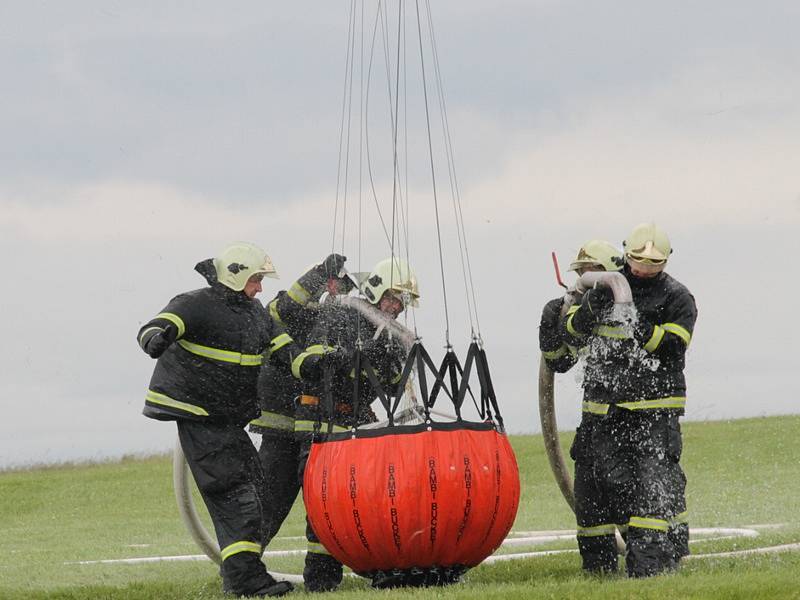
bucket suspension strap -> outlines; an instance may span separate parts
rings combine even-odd
[[[358,423],[358,417],[360,409],[360,398],[361,380],[360,375],[362,367],[362,356],[363,356],[360,339],[353,357],[353,403],[353,413],[352,426],[356,427]]]
[[[323,368],[323,405],[324,409],[320,411],[321,405],[317,406],[317,421],[314,428],[315,433],[319,433],[321,426],[320,422],[323,411],[327,418],[327,433],[330,434],[333,430],[333,402],[332,379],[333,379],[332,366],[328,364]]]
[[[353,369],[352,373],[353,379],[353,408],[352,423],[354,427],[358,425],[358,417],[360,409],[361,399],[360,395],[361,389],[361,376],[366,375],[370,386],[377,395],[382,405],[386,411],[391,425],[393,424],[393,412],[391,404],[391,395],[387,393],[380,381],[368,357],[363,352],[359,346],[353,356]]]
[[[459,378],[463,379],[463,368],[455,352],[451,348],[448,348],[441,365],[439,369],[439,375],[442,380],[447,372],[450,379],[450,391],[443,387],[438,380],[431,391],[430,400],[430,407],[433,408],[440,390],[444,389],[446,394],[450,397],[456,412],[457,420],[462,421],[461,410],[464,398],[458,395],[460,387]],[[472,398],[474,403],[476,403],[471,389],[467,384],[467,391]],[[481,418],[485,418],[485,413],[478,409]]]
[[[448,349],[438,369],[423,345],[417,340],[411,348],[399,377],[392,382],[389,388],[383,383],[368,357],[359,346],[353,354],[351,375],[353,380],[352,397],[352,426],[357,427],[361,407],[363,386],[368,385],[383,407],[390,427],[395,425],[395,415],[412,372],[416,368],[421,401],[426,420],[430,420],[431,410],[442,392],[449,398],[455,410],[457,421],[463,421],[462,412],[463,405],[468,393],[482,420],[496,422],[499,430],[504,432],[504,424],[499,409],[485,351],[476,341],[471,342],[463,368],[453,349]],[[334,412],[332,381],[332,367],[326,365],[323,378],[323,389],[324,401],[320,404],[321,411],[328,415],[327,433],[333,432],[332,419]],[[474,369],[477,374],[480,387],[480,406],[477,402],[469,381]],[[317,432],[321,426],[321,413],[317,420]],[[429,392],[429,376],[434,378]]]
[[[499,410],[486,356],[485,350],[474,341],[470,345],[465,362],[462,376],[461,385],[458,391],[458,405],[462,405],[469,388],[469,379],[474,364],[478,376],[481,390],[481,405],[478,409],[481,417],[487,420],[496,420],[501,431],[505,430],[503,420]],[[494,411],[494,418],[491,412]]]
[[[472,346],[476,346],[478,354],[476,362],[481,388],[482,403],[489,402],[494,410],[495,417],[501,431],[504,431],[504,423],[499,408],[489,369],[486,353],[484,348],[473,342]],[[486,403],[487,411],[488,412],[489,407]]]

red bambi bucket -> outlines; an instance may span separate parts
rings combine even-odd
[[[336,434],[313,444],[304,475],[304,501],[312,527],[325,547],[333,556],[356,572],[364,574],[380,570],[458,566],[468,568],[478,564],[497,549],[512,527],[519,503],[520,488],[517,463],[508,439],[490,423],[456,422],[391,427],[370,431],[360,430],[355,439],[350,432]]]

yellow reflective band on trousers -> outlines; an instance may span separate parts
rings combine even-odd
[[[310,553],[326,555],[330,555],[330,553],[321,543],[308,542],[307,547],[307,552]]]
[[[683,511],[685,512],[680,513],[672,518],[670,520],[670,525],[673,527],[683,524],[688,524],[688,511]]]
[[[666,398],[617,403],[615,406],[629,410],[636,410],[673,409],[685,408],[686,402],[686,397],[666,397]],[[582,410],[589,413],[603,415],[607,414],[611,404],[589,401],[582,401]]]
[[[271,340],[271,345],[268,351],[268,353],[270,356],[288,344],[292,343],[293,339],[286,332],[277,336]]]
[[[665,323],[660,326],[666,331],[673,334],[677,336],[688,346],[690,343],[692,338],[691,334],[688,330],[681,326],[675,323]]]
[[[655,325],[654,328],[653,333],[648,342],[644,345],[644,349],[648,352],[654,352],[660,345],[665,334],[665,330],[659,325]]]
[[[630,339],[631,335],[621,327],[602,325],[598,325],[593,328],[593,333],[605,337],[616,339]]]
[[[590,527],[577,527],[577,536],[582,537],[594,537],[606,535],[614,535],[616,527],[616,524],[604,524]]]
[[[251,552],[261,555],[261,546],[260,544],[248,541],[239,541],[225,547],[220,551],[221,557],[223,561],[238,553],[245,552]]]
[[[294,432],[313,432],[317,421],[310,420],[295,420],[294,425]],[[343,432],[351,430],[349,428],[333,424],[332,432]],[[328,422],[320,422],[320,432],[327,432],[328,428]]]
[[[325,345],[317,344],[308,347],[305,351],[299,354],[293,361],[291,367],[291,371],[294,377],[298,380],[302,378],[301,375],[300,370],[304,361],[310,356],[317,355],[322,355],[333,351],[333,348]]]
[[[275,321],[283,325],[285,325],[284,321],[281,318],[277,308],[277,298],[268,304],[269,313],[273,319]]]
[[[272,412],[262,410],[259,418],[253,420],[248,424],[255,426],[284,431],[293,431],[295,419],[293,417]]]
[[[290,298],[296,302],[301,305],[306,305],[312,295],[298,282],[294,282],[291,286],[287,292],[287,294]]]
[[[146,401],[155,404],[171,407],[199,416],[208,416],[208,412],[201,407],[176,400],[165,395],[148,389],[146,396]]]
[[[185,340],[179,340],[178,344],[188,352],[213,360],[244,366],[260,366],[263,361],[263,355],[259,354],[253,355],[224,350],[193,343]]]
[[[178,329],[178,338],[182,337],[186,330],[185,324],[183,320],[177,315],[173,313],[160,313],[154,318],[159,319],[164,319],[169,321],[173,323]]]
[[[633,527],[656,530],[666,532],[669,528],[669,522],[662,519],[632,516],[629,521],[628,526]]]

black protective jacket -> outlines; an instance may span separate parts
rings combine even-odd
[[[261,413],[260,417],[250,423],[250,430],[256,433],[274,435],[293,436],[294,426],[295,400],[303,391],[302,382],[291,373],[291,364],[267,362],[263,365],[260,371],[258,381],[258,397]],[[279,320],[299,348],[305,348],[308,344],[309,335],[318,318],[320,306],[316,301],[302,305],[293,300],[286,291],[282,291],[268,304],[268,310],[273,317]]]
[[[293,437],[294,425],[295,399],[302,394],[302,383],[291,373],[291,364],[266,362],[261,369],[258,381],[258,399],[261,411],[260,417],[250,423],[250,431],[262,434]],[[306,348],[309,335],[317,320],[320,309],[318,302],[325,290],[328,278],[323,264],[313,266],[287,289],[280,291],[272,301],[268,303],[267,308],[273,320],[281,325],[292,338],[298,348]]]
[[[394,394],[394,386],[399,380],[407,354],[404,346],[385,329],[378,331],[375,325],[365,318],[355,309],[339,305],[327,304],[321,306],[319,317],[308,339],[308,347],[293,363],[292,370],[304,377],[304,394],[322,399],[320,406],[298,404],[296,416],[298,425],[296,432],[307,431],[307,423],[316,419],[344,427],[372,422],[377,420],[369,405],[379,396],[362,369],[358,398],[354,394],[355,372],[351,360],[340,361],[333,365],[331,392],[333,408],[332,414],[325,414],[324,400],[325,392],[322,380],[303,375],[311,370],[309,363],[318,362],[321,367],[324,363],[326,355],[337,348],[342,349],[347,357],[352,357],[360,340],[363,354],[369,361],[383,389]],[[357,415],[355,406],[358,402]]]
[[[157,315],[139,329],[138,342],[145,351],[154,336],[160,335],[168,326],[177,327],[177,339],[158,358],[146,397],[143,413],[148,417],[160,420],[192,419],[243,425],[259,415],[256,397],[256,384],[260,366],[265,361],[290,363],[296,351],[291,338],[273,320],[258,300],[248,298],[245,294],[231,290],[217,282],[210,261],[203,261],[195,267],[209,282],[211,286],[178,295]]]
[[[571,308],[562,320],[561,329],[565,342],[571,346],[586,346],[587,352],[584,380],[584,411],[606,414],[608,408],[594,405],[617,404],[629,409],[663,409],[682,414],[686,399],[686,384],[683,372],[685,364],[685,352],[690,343],[697,315],[697,311],[694,298],[685,286],[666,273],[647,279],[634,277],[626,266],[623,272],[630,285],[639,319],[630,328],[612,319],[612,308],[607,308],[594,320],[591,331],[576,330],[573,322],[578,312],[589,310],[585,302]]]

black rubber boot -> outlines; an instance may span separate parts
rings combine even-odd
[[[333,556],[309,552],[306,556],[305,565],[303,575],[306,592],[327,592],[335,590],[340,584],[343,576],[342,565]]]
[[[626,567],[627,576],[635,578],[649,577],[673,570],[678,566],[675,560],[675,549],[666,532],[639,528],[629,528],[627,538]]]
[[[276,597],[281,596],[293,590],[293,585],[286,581],[278,581],[268,573],[259,556],[254,553],[241,553],[231,557],[224,561],[221,571],[223,578],[223,592],[236,597]]]
[[[690,554],[689,543],[689,530],[688,525],[683,523],[677,525],[668,532],[668,538],[672,543],[674,550],[673,555],[673,559],[677,566],[682,558]]]
[[[614,535],[604,535],[600,536],[578,536],[578,544],[582,560],[582,567],[585,572],[594,575],[615,574],[618,570],[618,557],[617,553],[616,540]]]
[[[280,597],[294,590],[294,586],[289,581],[278,581],[273,579],[274,583],[269,585],[264,586],[248,595],[258,597]]]

